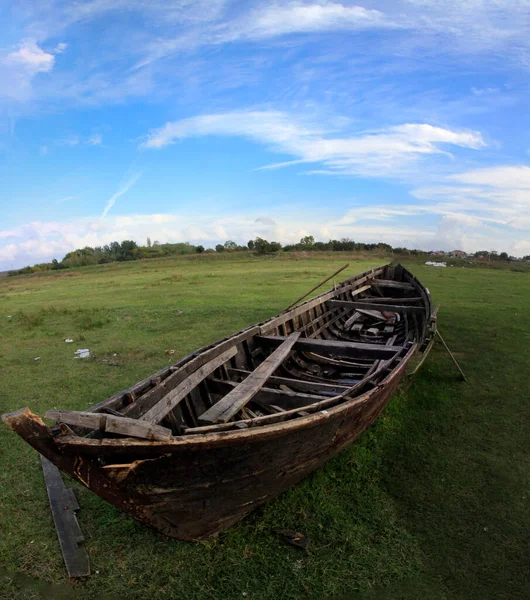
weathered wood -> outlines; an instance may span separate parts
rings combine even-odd
[[[288,408],[288,409],[306,406],[322,400],[330,396],[282,390],[268,387],[263,387],[252,397],[251,401],[259,405],[266,406],[272,404],[283,405],[283,409]],[[212,388],[220,393],[227,394],[236,389],[241,384],[231,381],[214,378],[210,380]]]
[[[343,327],[344,331],[346,331],[350,330],[357,320],[361,317],[361,313],[357,312],[356,312],[349,318],[348,318]]]
[[[332,274],[321,281],[307,292],[292,303],[283,311],[285,312],[296,305],[310,294],[334,277],[344,270],[350,265],[348,263],[338,269]]]
[[[208,346],[198,353],[193,353],[178,363],[179,368],[166,378],[159,385],[137,398],[135,402],[126,407],[123,411],[124,416],[132,418],[139,418],[155,405],[168,393],[198,369],[221,354],[234,347],[242,341],[251,337],[261,329],[257,326],[253,326],[242,331],[221,341]]]
[[[401,348],[400,347],[358,342],[351,342],[331,340],[323,340],[311,338],[300,338],[295,345],[293,349],[303,351],[311,351],[325,355],[348,356],[368,358],[388,358]],[[280,336],[257,336],[255,341],[272,346],[278,346],[284,342],[287,338]]]
[[[268,384],[279,385],[285,385],[302,391],[319,392],[319,391],[338,394],[349,388],[344,386],[332,384],[328,384],[279,376],[271,376],[268,380]],[[229,369],[229,373],[235,375],[240,375],[247,377],[252,372],[238,369]]]
[[[165,416],[209,375],[237,354],[237,350],[234,346],[198,369],[165,396],[147,412],[139,418],[143,421],[148,421],[154,423],[160,422]]]
[[[386,312],[397,312],[401,313],[406,312],[412,312],[425,313],[425,308],[423,307],[403,305],[387,304],[383,305],[371,302],[355,301],[351,302],[349,301],[331,300],[327,302],[332,306],[339,307],[348,307],[352,309],[379,310],[378,311],[384,310]]]
[[[324,293],[317,297],[291,309],[287,312],[281,314],[267,321],[260,326],[260,334],[268,334],[274,331],[278,327],[296,316],[299,316],[318,306],[327,300],[331,299],[342,293],[359,288],[365,282],[370,280],[383,272],[384,268],[380,267],[366,272],[345,282],[335,290]]]
[[[371,283],[374,286],[390,288],[409,290],[415,290],[416,288],[412,284],[404,282],[389,280],[377,279],[373,279]]]
[[[263,387],[267,380],[286,358],[294,345],[300,337],[300,331],[290,335],[282,341],[279,347],[268,357],[242,382],[233,390],[199,417],[199,422],[203,424],[208,424],[220,422],[226,422],[236,414],[241,408],[245,406],[256,393]]]
[[[56,530],[64,561],[69,577],[76,578],[90,575],[89,557],[86,550],[82,545],[85,539],[79,526],[75,513],[79,508],[73,489],[65,487],[58,468],[42,455],[40,457],[45,483]]]
[[[379,303],[383,304],[387,303],[389,304],[396,303],[400,304],[409,303],[415,303],[420,302],[424,299],[421,296],[417,297],[401,297],[403,298],[395,297],[379,297],[373,296],[375,297],[365,298],[364,300],[379,304]]]
[[[407,341],[423,343],[422,327],[430,315],[429,298],[421,303],[425,312],[412,319],[405,313],[393,332],[405,345],[393,344],[387,333],[383,340],[390,345],[368,344],[344,347],[345,341],[330,349],[329,342],[323,339],[304,339],[306,343],[326,345],[301,350],[297,344],[278,371],[270,376],[280,378],[285,372],[308,383],[350,385],[347,390],[330,398],[323,389],[315,394],[308,388],[306,396],[326,394],[326,398],[306,406],[278,411],[289,402],[298,405],[305,392],[269,379],[232,421],[204,427],[188,427],[198,423],[199,398],[191,392],[162,421],[177,434],[167,440],[135,439],[106,434],[107,418],[121,419],[116,414],[104,415],[103,431],[90,438],[74,435],[64,427],[49,427],[29,411],[4,416],[5,422],[31,445],[72,476],[118,508],[167,535],[186,540],[202,539],[229,527],[257,507],[294,485],[343,449],[375,421],[399,381],[417,345]],[[204,380],[201,386],[210,386],[210,400],[201,387],[202,398],[207,405],[219,398],[218,392],[241,386],[224,378],[235,376],[228,368],[252,370],[249,353],[257,364],[271,352],[269,344],[254,337],[269,330],[284,337],[318,318],[322,338],[341,338],[340,324],[346,321],[349,315],[340,318],[336,326],[331,322],[343,309],[329,311],[325,299],[354,299],[347,293],[357,290],[377,276],[408,282],[411,275],[405,268],[385,269],[373,270],[340,284],[336,289],[268,321],[201,349],[151,377],[162,378],[155,387],[148,381],[94,410],[124,411],[132,407],[137,416],[146,412],[199,368],[230,348],[237,348],[237,354],[230,362]],[[179,418],[181,409],[187,423],[179,432],[170,415]],[[419,282],[410,280],[417,291],[409,295],[419,296],[424,289]],[[373,287],[373,294],[392,296],[383,288]],[[378,356],[389,349],[398,348],[393,357]],[[380,321],[382,330],[384,322],[379,311],[371,311]],[[284,340],[275,338],[274,344],[278,347]],[[366,327],[375,320],[366,317]]]
[[[74,425],[127,436],[156,440],[168,440],[172,438],[172,433],[169,429],[138,420],[99,413],[82,412],[63,410],[50,410],[45,413],[45,417],[60,423],[66,423],[70,425]]]

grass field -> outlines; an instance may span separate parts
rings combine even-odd
[[[530,410],[528,376],[530,372],[530,273],[453,267],[444,269],[409,264],[414,273],[429,287],[435,302],[440,302],[439,327],[469,376],[469,385],[460,382],[449,358],[438,345],[412,383],[402,387],[376,424],[359,441],[309,478],[213,541],[193,544],[170,540],[131,520],[70,479],[81,506],[78,516],[91,562],[92,577],[73,583],[66,578],[36,452],[2,425],[0,431],[0,598],[142,598],[165,599],[210,598],[497,599],[530,598]],[[349,257],[316,256],[266,259],[243,257],[153,260],[0,280],[0,413],[26,406],[41,414],[50,407],[84,409],[208,342],[275,314]],[[308,553],[287,546],[273,531],[281,527],[304,532],[311,540]],[[384,261],[353,260],[341,279]],[[74,350],[88,347],[93,357],[74,360]]]

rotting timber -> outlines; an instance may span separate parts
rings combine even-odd
[[[184,540],[197,540],[225,530],[254,509],[289,488],[341,451],[375,421],[397,386],[413,354],[426,350],[436,330],[429,291],[403,266],[384,265],[345,280],[331,290],[260,323],[196,351],[84,412],[50,410],[45,416],[58,422],[51,428],[27,408],[2,416],[5,423],[50,461],[116,507],[169,536]]]

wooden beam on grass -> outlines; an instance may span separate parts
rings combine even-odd
[[[73,490],[65,487],[58,468],[41,454],[40,458],[46,487],[57,535],[64,561],[69,577],[76,578],[90,575],[89,557],[86,550],[83,546],[84,538],[76,517],[75,512],[80,509]]]

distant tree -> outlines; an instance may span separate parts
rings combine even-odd
[[[216,252],[224,252],[225,250],[225,246],[221,244],[217,244],[215,248]]]
[[[310,249],[314,246],[315,242],[315,238],[313,236],[309,235],[301,238],[299,244],[305,249]]]
[[[249,250],[253,250],[255,245],[255,244],[254,240],[249,240],[247,244]]]
[[[203,253],[205,250],[204,246],[200,245],[197,245],[195,249],[196,253]]]
[[[147,237],[147,239],[146,244],[148,248],[151,248],[151,241],[150,237]]]
[[[255,250],[257,254],[266,254],[271,251],[270,250],[270,244],[267,240],[263,239],[264,238],[257,237],[254,242],[254,250]]]
[[[229,240],[224,243],[224,248],[229,251],[233,251],[237,250],[237,244],[234,242],[230,240]]]
[[[117,252],[117,261],[125,261],[132,260],[135,258],[134,254],[134,250],[138,247],[135,241],[131,240],[125,240],[119,245],[119,249]]]
[[[505,261],[509,259],[509,257],[507,253],[505,252],[501,252],[499,255],[499,259],[501,260],[505,260]]]

